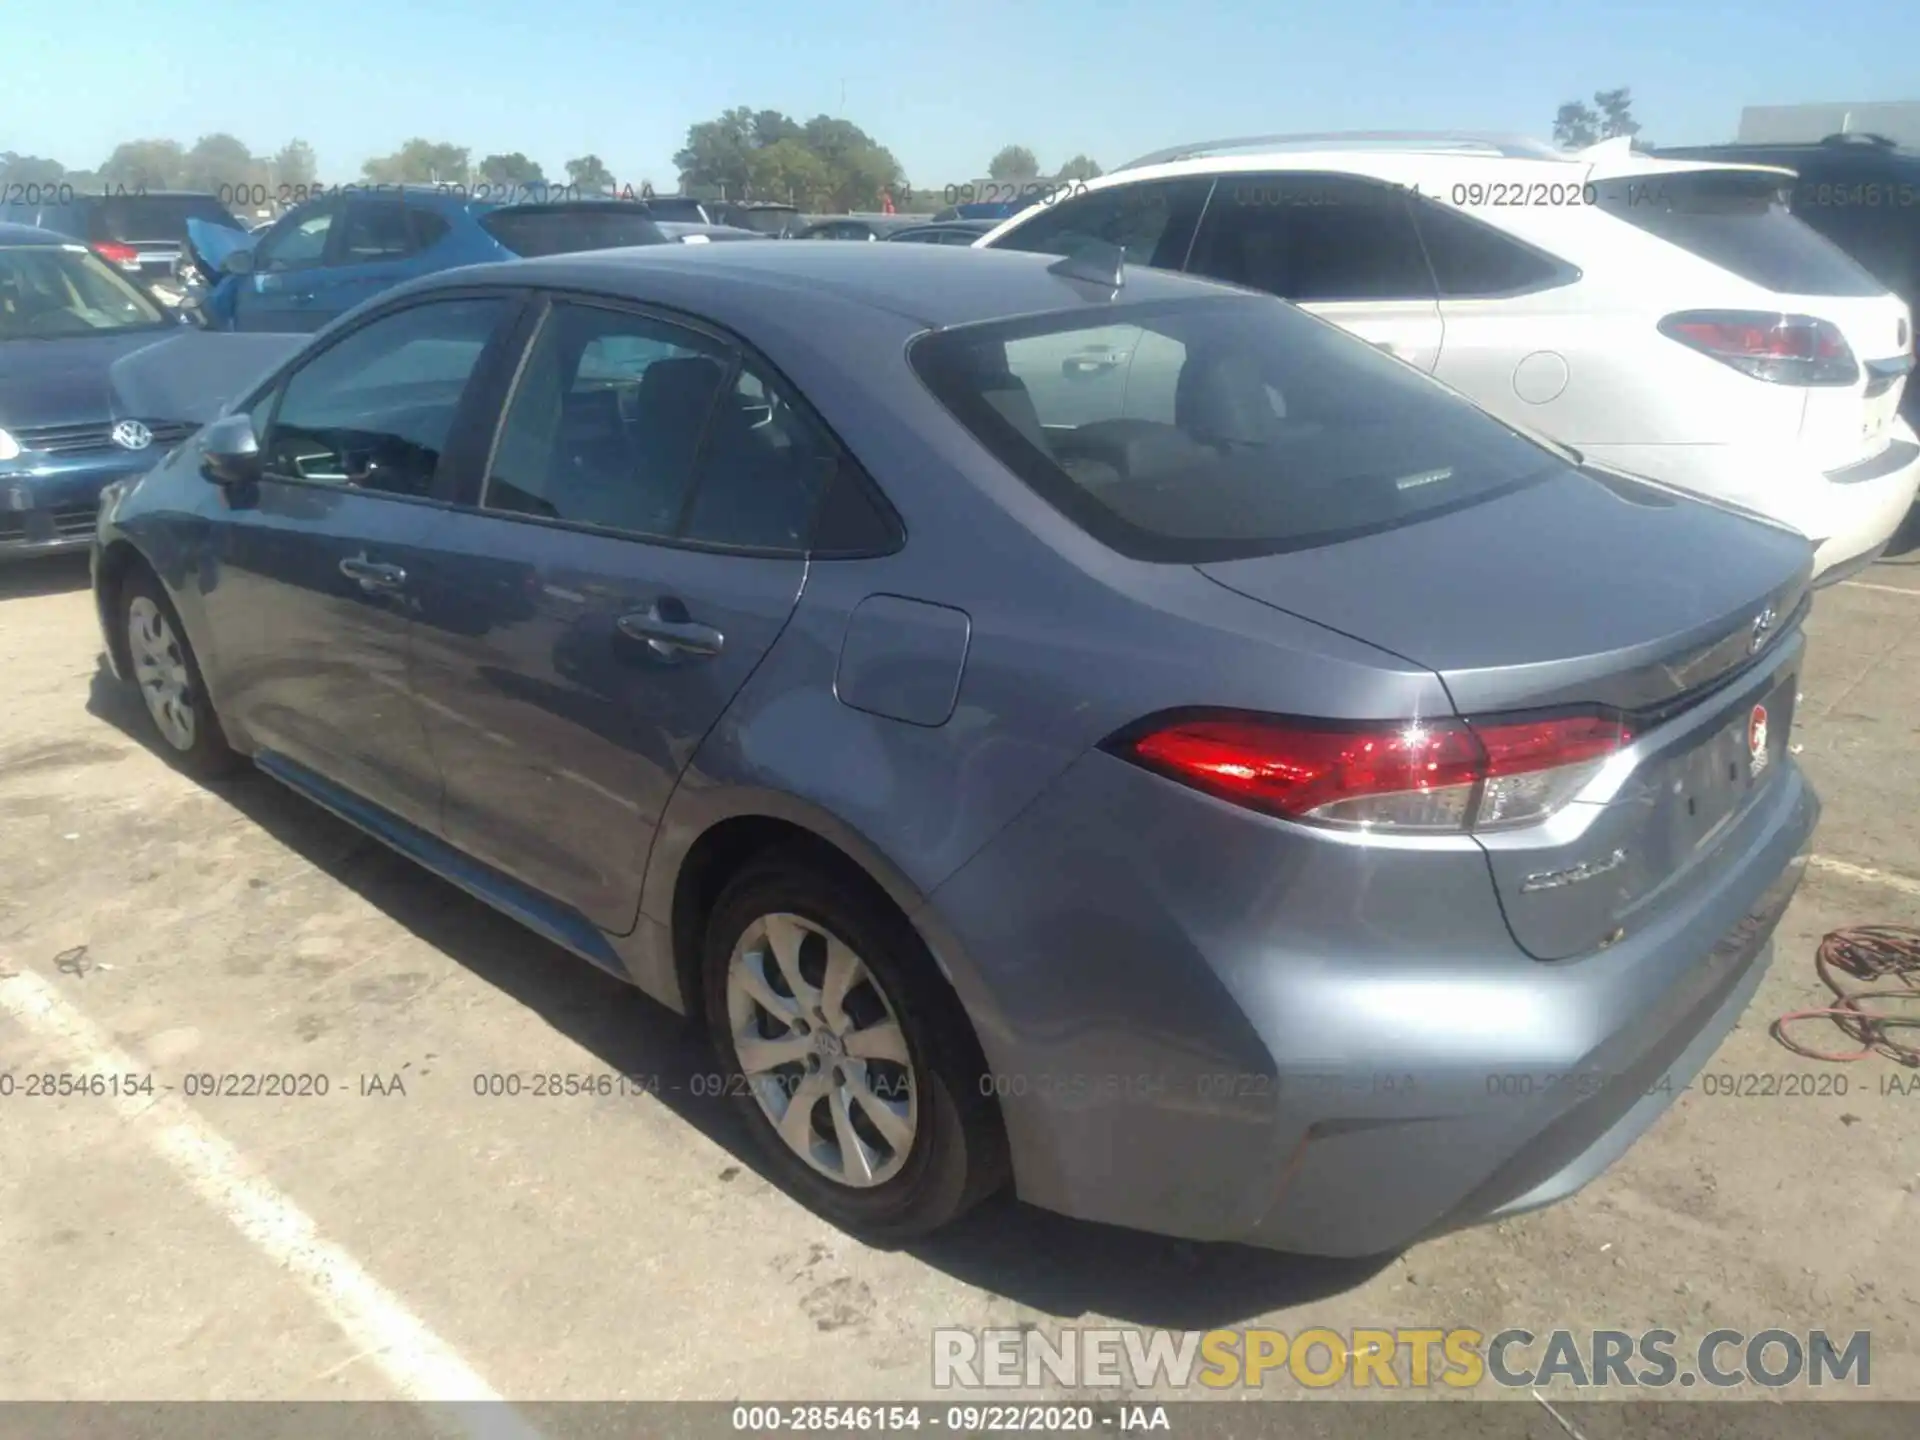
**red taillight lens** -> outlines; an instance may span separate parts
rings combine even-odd
[[[95,253],[109,262],[127,269],[137,269],[139,265],[139,252],[133,246],[116,242],[100,242],[91,246]]]
[[[1658,327],[1664,335],[1758,379],[1774,383],[1811,386],[1853,384],[1859,377],[1859,368],[1844,335],[1832,323],[1809,316],[1737,311],[1690,311],[1667,316]]]
[[[1439,833],[1503,828],[1540,820],[1562,807],[1631,736],[1619,719],[1596,714],[1473,723],[1453,720],[1348,728],[1236,714],[1177,718],[1135,727],[1108,747],[1148,769],[1226,800],[1291,819],[1346,828]]]

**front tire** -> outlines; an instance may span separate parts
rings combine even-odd
[[[726,1090],[784,1186],[841,1228],[880,1243],[899,1243],[940,1229],[1004,1184],[1009,1170],[997,1109],[983,1093],[984,1066],[954,997],[910,923],[874,889],[804,851],[787,851],[756,861],[726,885],[710,917],[703,959],[704,998],[711,1037],[727,1078]]]
[[[199,779],[213,779],[231,772],[238,763],[207,695],[201,671],[176,611],[155,576],[142,568],[128,575],[120,590],[118,611],[131,682],[139,690],[159,751],[180,770]]]

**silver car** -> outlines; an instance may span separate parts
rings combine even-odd
[[[393,289],[313,337],[141,482],[109,491],[94,552],[95,590],[113,667],[142,693],[162,752],[203,775],[245,760],[710,1029],[731,1095],[778,1177],[835,1222],[886,1240],[930,1232],[1000,1188],[1065,1214],[1190,1237],[1342,1255],[1371,1254],[1566,1196],[1620,1155],[1702,1067],[1758,986],[1819,810],[1790,750],[1812,551],[1797,534],[1604,469],[1499,423],[1424,375],[1279,300],[1087,254],[1066,258],[932,246],[668,245],[456,270]]]

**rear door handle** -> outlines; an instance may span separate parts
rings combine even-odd
[[[617,630],[627,638],[643,643],[653,654],[669,660],[682,655],[711,656],[720,653],[724,645],[724,636],[718,629],[692,620],[687,614],[684,604],[675,599],[663,599],[648,610],[620,616],[615,623]]]
[[[405,585],[406,571],[397,565],[372,562],[361,556],[340,560],[339,569],[343,575],[356,581],[365,593],[376,594],[397,592]]]

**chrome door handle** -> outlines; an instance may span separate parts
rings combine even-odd
[[[362,557],[342,559],[338,566],[343,575],[356,581],[365,592],[372,594],[397,592],[405,585],[406,573],[400,566],[369,561]]]
[[[617,630],[629,639],[643,643],[652,653],[661,658],[670,659],[681,655],[710,656],[720,653],[724,644],[724,635],[718,629],[687,618],[685,606],[676,601],[662,601],[649,610],[620,616],[615,623]]]

